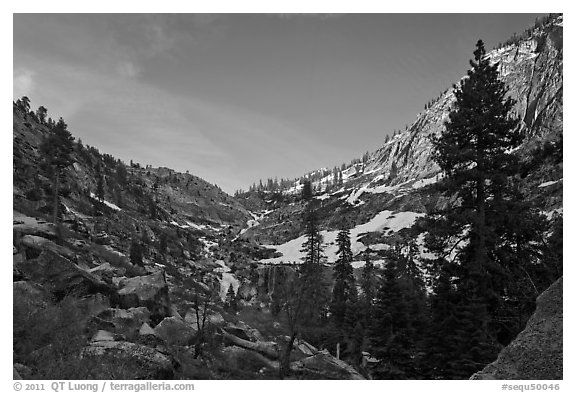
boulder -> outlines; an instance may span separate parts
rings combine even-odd
[[[96,358],[98,363],[105,364],[108,360],[104,358],[115,357],[119,362],[127,364],[131,374],[129,379],[157,379],[162,380],[173,379],[174,375],[174,368],[171,358],[155,349],[145,345],[124,341],[117,341],[112,333],[106,332],[95,336],[88,346],[82,352],[82,357],[87,358]],[[102,358],[101,362],[97,358]]]
[[[536,309],[523,331],[506,347],[500,353],[496,361],[488,365],[481,371],[473,375],[470,379],[525,380],[563,380],[563,298],[562,277],[538,297]]]
[[[270,374],[276,377],[279,364],[277,360],[271,360],[265,356],[257,352],[234,345],[233,345],[222,348],[221,353],[225,361],[225,367],[232,372],[248,373],[252,375],[259,374],[263,374],[266,370],[269,375]]]
[[[197,331],[193,326],[189,325],[179,318],[175,317],[166,317],[154,329],[154,334],[159,337],[167,343],[170,344],[183,346],[188,344],[192,339]]]
[[[262,334],[256,329],[251,327],[242,321],[238,321],[237,323],[228,325],[223,328],[227,332],[245,340],[255,342],[260,341],[264,341],[266,340]]]
[[[149,324],[145,322],[146,323],[143,323],[139,330],[139,335],[144,336],[156,335],[154,329],[151,328]]]
[[[310,357],[291,363],[291,368],[294,372],[301,373],[306,373],[315,375],[318,379],[339,379],[362,380],[366,379],[347,363],[334,357],[328,351],[323,350]]]
[[[108,331],[102,330],[98,330],[91,340],[92,342],[105,341],[115,341],[116,337],[118,336],[113,333]]]
[[[157,323],[170,314],[171,307],[170,303],[168,286],[163,273],[158,271],[158,273],[144,276],[139,276],[131,278],[125,278],[119,281],[119,288],[118,293],[120,306],[127,309],[134,307],[147,307],[151,314],[151,319]]]
[[[150,316],[150,311],[145,307],[125,309],[109,308],[101,312],[95,317],[92,319],[91,323],[98,328],[103,328],[112,330],[115,333],[124,335],[126,337],[136,337],[143,323],[149,322]]]
[[[75,260],[76,254],[70,250],[57,244],[46,238],[40,236],[30,235],[24,235],[20,240],[20,244],[24,247],[30,249],[36,250],[38,254],[45,250],[50,250],[71,260]]]
[[[307,356],[312,356],[319,352],[318,351],[314,346],[303,340],[297,339],[294,342],[293,348],[298,351]]]
[[[77,294],[90,294],[101,293],[105,295],[113,295],[115,292],[113,288],[87,271],[81,268],[67,259],[51,250],[44,250],[37,258],[24,261],[18,265],[19,271],[29,280],[41,284],[52,293],[58,296],[63,296],[69,293],[73,292]]]
[[[214,325],[221,325],[225,323],[225,321],[223,317],[220,313],[216,312],[209,314],[207,320],[210,323]]]
[[[110,299],[107,297],[97,292],[96,294],[78,299],[78,301],[84,311],[84,315],[89,318],[96,316],[106,310],[110,308]]]

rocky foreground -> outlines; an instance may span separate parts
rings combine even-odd
[[[203,317],[203,308],[186,307],[170,298],[173,294],[163,267],[153,264],[143,267],[131,265],[127,258],[104,253],[98,257],[87,251],[92,245],[87,241],[59,244],[54,224],[14,212],[13,284],[15,319],[24,323],[15,333],[16,345],[30,345],[31,352],[14,365],[14,378],[125,379],[220,378],[277,378],[279,364],[278,359],[287,339],[284,335],[264,334],[220,307],[209,307]],[[291,361],[292,376],[296,378],[341,379],[365,379],[354,368],[325,351],[320,351],[304,341],[297,340],[294,345]],[[43,368],[48,361],[55,363],[53,367]],[[199,333],[205,336],[202,342],[198,341]],[[205,286],[198,284],[199,292]]]
[[[536,310],[524,329],[512,343],[502,350],[496,361],[488,365],[480,372],[475,374],[471,379],[542,380],[563,380],[563,279],[561,278],[547,290],[538,297]]]

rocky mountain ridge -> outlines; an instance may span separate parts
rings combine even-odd
[[[330,237],[344,222],[352,228],[373,223],[381,212],[424,214],[442,201],[433,189],[441,176],[439,168],[433,159],[431,137],[442,130],[455,99],[452,87],[428,104],[426,108],[406,130],[393,136],[381,147],[343,169],[338,176],[332,173],[320,178],[321,169],[308,175],[315,193],[314,198],[318,203],[324,235]],[[523,193],[549,216],[562,211],[562,161],[551,157],[562,150],[563,111],[563,66],[562,45],[563,17],[558,16],[547,24],[533,29],[528,37],[491,51],[487,55],[493,63],[499,64],[500,73],[509,90],[509,94],[515,101],[514,116],[520,119],[519,126],[526,139],[517,152],[525,168],[522,180]],[[265,191],[257,191],[240,194],[237,198],[248,206],[259,206],[260,212],[243,235],[280,252],[298,248],[299,243],[290,245],[303,234],[294,219],[303,211],[300,195],[305,177],[295,180],[291,188],[281,194]],[[385,230],[395,223],[383,221],[365,245],[381,247],[379,238],[383,230],[391,235],[410,227],[414,221],[392,231]],[[533,164],[534,156],[545,150],[549,161]],[[280,255],[273,260],[281,260]]]

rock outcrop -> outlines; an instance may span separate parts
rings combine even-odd
[[[488,365],[481,371],[475,374],[471,379],[555,380],[563,379],[563,286],[562,277],[538,297],[536,311],[528,322],[526,327],[511,344],[502,350],[496,361]]]
[[[36,258],[21,262],[17,267],[28,280],[41,284],[52,293],[57,296],[63,296],[71,292],[79,294],[90,294],[101,293],[105,295],[112,295],[116,292],[111,286],[67,259],[51,250],[46,249]]]
[[[196,333],[195,327],[189,325],[179,318],[175,317],[167,317],[160,322],[154,329],[154,334],[169,344],[178,345],[188,345]]]
[[[32,235],[25,235],[20,239],[20,244],[26,248],[34,249],[39,253],[45,250],[50,250],[67,258],[71,260],[74,260],[76,256],[74,252],[62,246],[56,244],[50,240],[44,237]]]
[[[304,372],[314,374],[320,379],[339,379],[362,380],[366,379],[347,363],[334,357],[326,351],[321,351],[316,354],[296,362],[291,363],[291,369],[296,372]]]
[[[150,317],[150,311],[145,307],[139,307],[137,308],[131,308],[127,310],[111,308],[109,308],[101,312],[95,317],[92,320],[92,324],[102,329],[109,329],[115,333],[120,334],[126,337],[135,337],[137,336],[142,325],[148,322]]]
[[[132,376],[133,379],[172,379],[174,374],[174,369],[171,358],[155,349],[144,345],[120,340],[116,341],[116,336],[112,333],[104,331],[99,331],[88,346],[83,350],[82,357],[89,357],[96,358],[105,356],[117,358],[119,361],[129,363],[134,372]]]
[[[159,272],[153,274],[131,278],[125,278],[120,280],[118,293],[120,306],[126,309],[134,307],[147,307],[151,314],[151,319],[159,322],[165,317],[170,315],[170,303],[168,287],[163,273]]]

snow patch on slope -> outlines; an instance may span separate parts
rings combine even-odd
[[[105,200],[106,199],[101,200],[92,192],[90,192],[90,196],[91,198],[99,201],[102,202],[108,207],[112,209],[117,211],[121,211],[122,209],[116,205],[110,202]]]
[[[543,183],[538,186],[538,188],[542,188],[550,186],[559,182],[563,180],[564,179],[560,179],[555,181],[550,181]]]
[[[393,186],[383,185],[373,187],[369,186],[374,182],[381,180],[384,175],[379,175],[370,182],[370,183],[352,191],[349,196],[344,196],[340,199],[345,199],[347,203],[353,206],[359,206],[366,203],[358,199],[365,193],[377,194],[386,193],[397,193],[399,197],[403,192],[406,192],[412,189],[418,189],[437,182],[440,178],[436,176],[415,181],[415,179],[411,179],[405,182]]]
[[[381,232],[385,230],[395,232],[405,228],[411,227],[418,218],[424,215],[423,213],[407,212],[396,212],[385,210],[378,214],[372,219],[366,223],[356,226],[350,230],[351,248],[354,254],[364,251],[367,247],[359,240],[363,235],[370,232]],[[259,262],[267,264],[290,263],[300,263],[304,255],[301,251],[303,244],[307,238],[304,235],[280,245],[263,245],[268,248],[274,249],[282,254],[282,256],[260,260]],[[328,263],[333,263],[337,258],[336,250],[337,252],[336,238],[338,231],[329,231],[323,230],[321,233]]]

